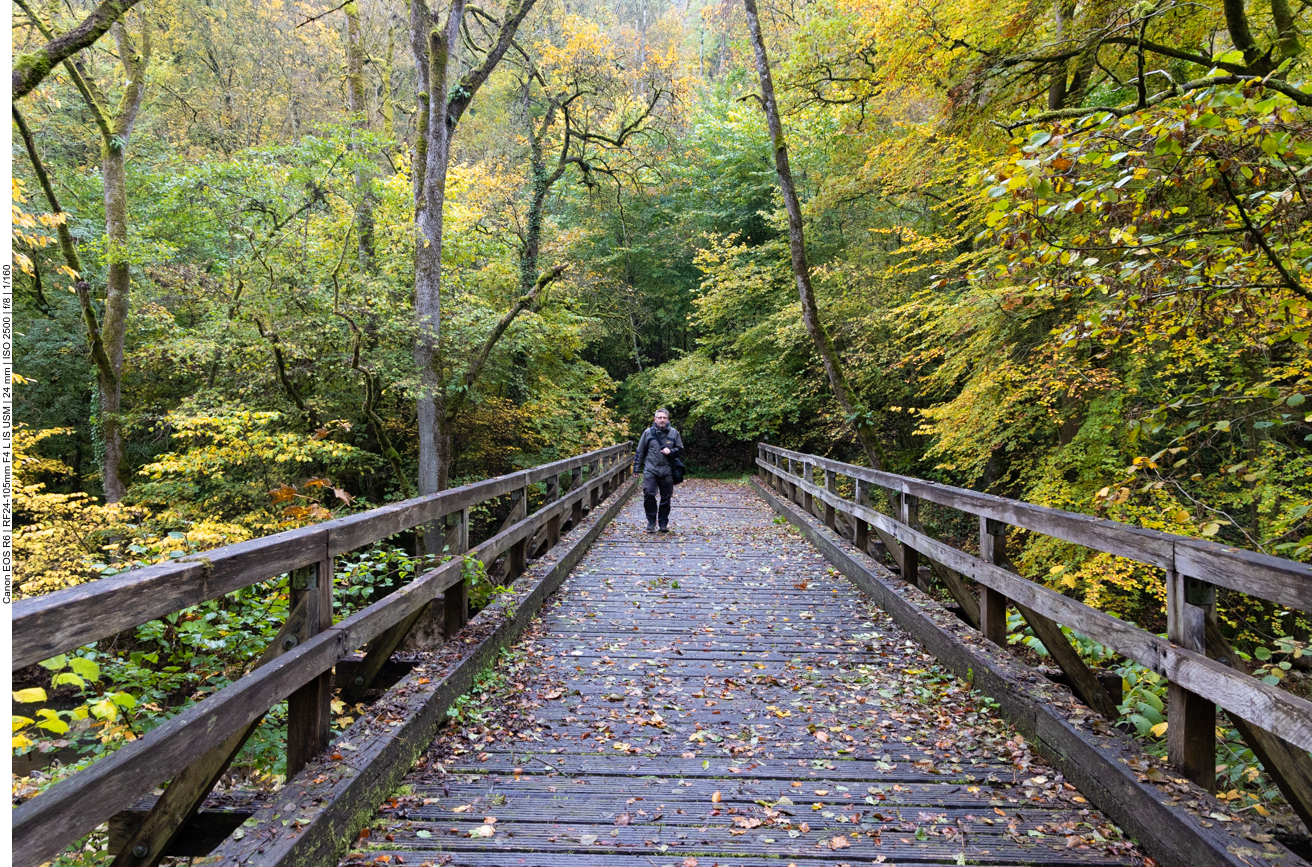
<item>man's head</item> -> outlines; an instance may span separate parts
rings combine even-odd
[[[669,425],[669,411],[663,408],[655,410],[654,419],[654,423],[658,428],[663,429],[667,428]]]

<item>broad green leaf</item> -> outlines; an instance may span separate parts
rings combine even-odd
[[[70,672],[59,672],[52,679],[52,686],[57,687],[63,685],[71,685],[81,689],[85,687],[85,681],[77,675]]]
[[[98,664],[91,660],[81,657],[73,657],[69,663],[70,669],[74,672],[87,680],[95,681],[99,679],[100,671]]]

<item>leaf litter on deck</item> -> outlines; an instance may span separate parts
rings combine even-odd
[[[873,863],[1144,864],[1144,856],[988,707],[988,701],[951,676],[786,526],[742,484],[693,480],[677,489],[670,536],[644,534],[641,502],[636,497],[596,542],[517,647],[506,653],[435,742],[343,863],[421,864],[696,864]]]

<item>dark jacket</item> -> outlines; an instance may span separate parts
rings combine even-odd
[[[635,474],[641,473],[659,476],[672,476],[672,461],[681,455],[684,447],[679,432],[671,425],[662,433],[653,425],[644,432],[636,448],[633,469]],[[663,446],[670,448],[671,454],[667,456],[662,451]],[[660,443],[663,435],[664,446]]]

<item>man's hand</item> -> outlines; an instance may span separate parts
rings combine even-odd
[[[668,448],[666,448],[662,450],[662,454],[667,455],[671,454],[671,450]]]

